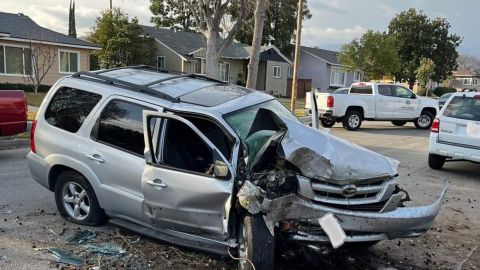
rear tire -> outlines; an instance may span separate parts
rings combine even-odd
[[[335,121],[334,120],[320,119],[321,125],[326,128],[329,128],[334,126],[335,125]]]
[[[446,157],[435,154],[429,154],[428,161],[429,167],[435,170],[441,170],[443,167],[446,161]]]
[[[94,226],[103,224],[106,220],[106,216],[104,212],[100,207],[97,198],[93,189],[84,176],[72,170],[68,170],[63,172],[57,177],[54,192],[55,190],[55,199],[57,207],[61,216],[70,221],[78,224]]]
[[[249,259],[254,265],[256,269],[274,270],[275,248],[275,238],[270,233],[261,214],[249,215],[245,216],[239,230],[239,257]],[[238,269],[243,270],[252,270],[251,264],[246,260],[240,260],[239,262]]]
[[[347,112],[343,119],[342,123],[344,128],[350,131],[355,131],[359,129],[362,123],[363,119],[363,118],[362,114],[358,111],[354,110],[351,110]]]
[[[408,122],[406,121],[391,121],[392,124],[396,126],[403,126]]]
[[[420,116],[419,118],[415,119],[414,124],[417,129],[427,130],[430,129],[433,123],[435,117],[431,112],[427,111],[423,111]]]

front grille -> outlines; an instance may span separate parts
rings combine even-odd
[[[324,181],[312,180],[311,184],[314,194],[313,201],[320,202],[332,205],[339,205],[350,206],[357,205],[376,204],[384,201],[390,198],[391,195],[395,189],[396,184],[393,179],[387,179],[385,180],[377,181],[369,183],[365,183],[347,184],[349,183],[341,184],[333,183]]]

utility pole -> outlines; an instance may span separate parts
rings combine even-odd
[[[110,0],[110,10],[112,10],[113,9],[112,0]]]
[[[298,76],[300,51],[302,22],[303,18],[303,0],[299,0],[298,4],[297,19],[296,41],[295,46],[294,67],[292,87],[291,96],[291,108],[290,108],[293,113],[295,113],[296,99],[298,83]]]

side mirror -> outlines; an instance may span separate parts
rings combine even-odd
[[[228,176],[229,174],[229,170],[227,165],[221,160],[215,160],[214,165],[214,176],[218,178],[224,178]]]
[[[412,99],[416,99],[417,97],[417,96],[414,92],[411,97]]]

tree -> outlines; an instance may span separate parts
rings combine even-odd
[[[347,71],[352,71],[359,70],[363,72],[364,78],[369,79],[382,79],[385,75],[390,76],[398,71],[400,67],[400,63],[393,38],[384,33],[368,31],[358,40],[354,40],[351,42],[342,46],[338,59]]]
[[[169,0],[150,0],[150,9],[154,16],[151,18],[151,22],[155,24],[156,27],[166,27],[175,30],[186,32],[195,32],[196,26],[192,11],[190,10],[189,5],[187,5],[185,1]]]
[[[27,75],[23,78],[25,83],[30,86],[34,89],[34,93],[37,94],[40,86],[45,77],[56,62],[57,54],[57,50],[53,47],[47,45],[41,44],[36,44],[30,40],[28,44],[28,49],[24,49],[24,56],[26,60],[25,63],[27,63],[27,58],[29,63],[31,63],[31,67],[26,70]]]
[[[428,96],[428,90],[426,86],[433,77],[435,74],[435,64],[432,59],[426,58],[422,58],[420,61],[420,65],[416,71],[416,76],[418,81],[419,87],[419,93],[423,93],[423,91],[425,91],[425,95]]]
[[[73,3],[72,0],[70,1],[69,12],[69,26],[68,35],[75,38],[77,37],[76,31],[75,14],[75,1],[73,0]]]
[[[255,17],[254,34],[252,45],[250,53],[250,57],[248,67],[248,71],[246,87],[249,88],[255,89],[256,87],[257,76],[262,42],[262,37],[264,26],[265,16],[266,0],[256,0],[256,6],[254,16]]]
[[[442,81],[449,77],[457,67],[456,61],[458,57],[457,47],[461,44],[461,38],[457,35],[449,33],[450,25],[444,18],[429,19],[423,12],[412,8],[399,14],[390,21],[388,33],[394,38],[396,47],[399,55],[401,68],[395,74],[396,80],[408,82],[411,90],[416,81],[416,72],[420,64],[421,58],[430,58],[435,64],[435,73],[431,79],[435,81]]]
[[[262,40],[262,44],[267,44],[270,42],[281,50],[281,52],[287,55],[290,55],[292,47],[291,45],[294,38],[294,33],[296,24],[297,12],[297,8],[298,0],[269,0],[264,26]],[[236,36],[236,39],[247,44],[252,44],[254,30],[251,25],[254,25],[253,18],[249,18],[249,20],[245,23]],[[313,16],[308,8],[307,1],[304,1],[303,14],[303,19],[309,19]]]
[[[457,63],[459,67],[460,68],[468,70],[475,71],[478,73],[480,73],[480,60],[478,57],[471,55],[465,54],[461,54],[457,59]]]
[[[111,10],[104,10],[96,20],[88,39],[92,42],[100,45],[103,48],[95,53],[98,58],[99,62],[101,68],[108,68],[140,64],[152,64],[154,56],[155,50],[153,43],[153,39],[144,35],[143,30],[138,23],[138,19],[134,18],[130,21],[125,13],[122,12],[120,8],[115,8]]]

